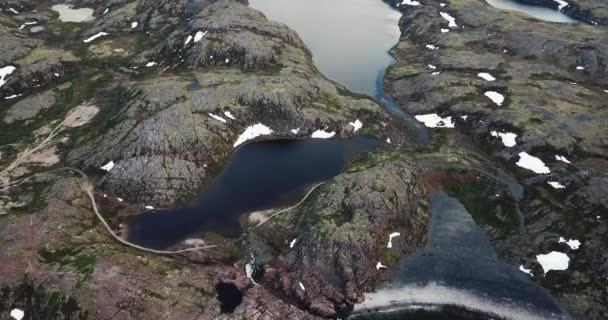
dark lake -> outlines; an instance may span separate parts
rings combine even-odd
[[[185,207],[172,210],[153,210],[131,218],[128,222],[128,240],[142,246],[159,249],[168,247],[194,234],[205,232],[214,232],[230,237],[239,237],[242,232],[239,222],[239,217],[246,213],[291,205],[296,203],[312,185],[332,178],[345,169],[347,165],[361,153],[372,150],[381,144],[376,140],[365,136],[360,136],[347,140],[327,140],[323,139],[263,141],[250,143],[238,149],[221,174],[212,181],[195,200]]]

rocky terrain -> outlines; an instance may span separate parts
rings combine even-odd
[[[606,305],[606,278],[608,257],[602,248],[605,244],[607,202],[603,195],[608,188],[606,116],[608,91],[608,31],[605,27],[582,24],[559,24],[540,21],[515,12],[502,12],[477,0],[454,0],[444,6],[438,1],[419,6],[398,6],[404,15],[401,20],[402,38],[392,52],[398,61],[389,69],[385,82],[387,91],[414,114],[438,113],[444,117],[451,116],[456,122],[456,131],[472,137],[480,149],[514,173],[523,183],[525,191],[521,209],[524,214],[525,229],[523,235],[506,236],[491,226],[486,226],[502,259],[531,268],[535,275],[542,275],[542,268],[534,261],[537,254],[557,249],[567,252],[572,262],[568,271],[554,272],[533,278],[549,289],[569,307],[577,319],[601,319],[608,316]],[[515,165],[520,160],[521,152],[537,157],[547,166],[541,175]],[[575,250],[558,241],[560,237],[576,239],[585,244]],[[514,141],[507,141],[498,134],[514,134]]]
[[[563,25],[538,21],[519,14],[503,13],[478,0],[426,1],[420,6],[396,6],[400,1],[387,1],[404,13],[400,23],[402,38],[392,51],[397,62],[386,72],[385,90],[412,114],[438,113],[456,120],[456,129],[434,129],[430,144],[419,147],[417,130],[390,116],[373,99],[353,93],[324,77],[313,65],[311,53],[297,34],[285,25],[267,20],[262,13],[237,0],[76,0],[61,2],[83,11],[58,14],[55,1],[0,0],[0,249],[0,319],[8,319],[13,307],[26,310],[26,319],[309,319],[346,317],[366,293],[391,280],[389,269],[426,242],[431,192],[441,188],[459,199],[491,238],[501,260],[532,269],[534,281],[549,289],[578,320],[608,318],[606,234],[607,150],[608,31],[603,6],[590,1],[571,1],[569,7],[585,14],[568,13],[597,25]],[[117,241],[126,218],[152,207],[174,208],[187,202],[219,173],[244,139],[304,139],[319,131],[341,139],[364,133],[390,143],[351,162],[346,171],[313,190],[300,205],[256,228],[251,216],[242,218],[243,237],[232,240],[219,235],[190,239],[169,249],[185,251],[171,254],[152,253]],[[569,270],[544,273],[534,256],[553,250],[566,252],[571,259]],[[521,151],[542,158],[551,172],[538,175],[515,165]],[[521,198],[513,194],[501,179],[503,170],[517,177],[526,189]],[[516,133],[516,144],[507,148],[498,133]],[[562,237],[579,239],[583,244],[576,250],[558,240]],[[392,232],[402,233],[390,250],[386,245]],[[500,103],[484,94],[490,91],[505,98]],[[518,208],[524,215],[523,232],[515,214]],[[548,182],[557,182],[565,188],[554,189]],[[363,125],[359,131],[352,123],[358,119]]]

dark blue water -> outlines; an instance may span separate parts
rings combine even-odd
[[[134,217],[128,221],[128,240],[142,246],[159,249],[168,247],[194,234],[205,232],[214,232],[230,237],[239,237],[242,232],[238,220],[242,214],[290,205],[297,202],[313,184],[330,179],[343,171],[355,157],[380,145],[378,141],[363,135],[349,140],[327,140],[323,139],[263,141],[246,144],[238,150],[219,176],[189,205],[174,210],[150,211]]]

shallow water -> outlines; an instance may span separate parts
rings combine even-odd
[[[292,0],[249,0],[250,5],[264,13],[268,19],[284,23],[297,32],[311,50],[315,64],[325,76],[346,86],[352,91],[375,97],[377,92],[376,80],[379,73],[386,69],[395,60],[387,53],[398,41],[400,34],[398,23],[401,14],[380,0],[310,0],[306,1]]]
[[[51,6],[51,9],[59,13],[59,19],[63,22],[83,22],[95,20],[93,14],[94,10],[89,8],[84,8],[74,9],[68,5],[59,4]]]
[[[516,11],[524,13],[530,16],[541,20],[554,22],[569,23],[578,23],[578,21],[568,16],[560,11],[549,8],[547,8],[519,3],[513,0],[486,0],[487,3],[492,6],[500,9]]]
[[[330,179],[344,170],[348,164],[361,153],[374,149],[380,145],[378,141],[364,136],[360,136],[347,140],[329,140],[321,139],[264,141],[251,143],[239,148],[221,174],[189,205],[179,209],[163,211],[150,211],[134,217],[128,221],[128,240],[147,247],[156,248],[166,248],[194,234],[205,232],[219,233],[229,237],[237,237],[241,235],[241,229],[238,221],[240,216],[246,213],[290,205],[298,201],[313,184]]]

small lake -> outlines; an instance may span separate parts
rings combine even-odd
[[[545,21],[565,23],[577,23],[580,22],[568,16],[560,11],[549,8],[546,8],[538,6],[524,4],[517,2],[513,0],[485,0],[488,4],[496,8],[507,10],[516,11],[521,12],[532,17]]]
[[[301,199],[312,185],[328,180],[342,172],[357,156],[380,146],[377,140],[364,136],[360,136],[347,140],[329,140],[323,139],[263,141],[250,143],[238,149],[221,174],[211,182],[194,201],[184,207],[173,210],[155,210],[143,213],[130,219],[127,224],[128,241],[147,247],[159,249],[168,247],[195,234],[207,232],[218,233],[228,237],[237,237],[243,234],[238,220],[243,214],[291,205]]]

